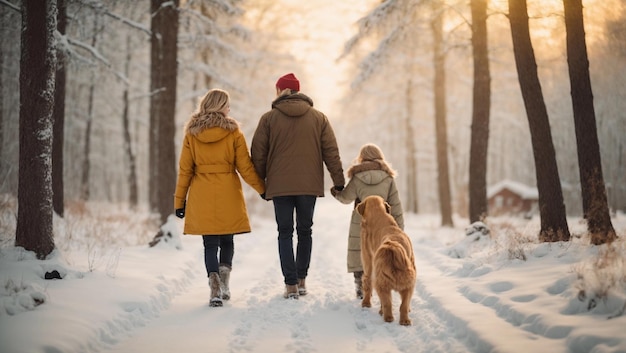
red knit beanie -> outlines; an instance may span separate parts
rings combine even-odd
[[[295,91],[299,91],[300,90],[300,86],[299,81],[292,72],[279,78],[277,82],[276,83],[276,87],[281,91],[288,88]]]

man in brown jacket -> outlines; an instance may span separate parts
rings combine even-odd
[[[323,163],[330,173],[335,188],[341,190],[345,183],[342,165],[334,133],[327,116],[313,107],[313,101],[307,96],[299,92],[300,88],[298,79],[291,73],[279,78],[276,84],[277,97],[272,103],[272,109],[261,117],[251,144],[251,156],[256,172],[266,183],[265,199],[273,201],[278,231],[278,248],[282,271],[286,287],[284,297],[296,299],[307,293],[305,283],[311,258],[313,217],[316,198],[325,196]],[[296,215],[297,249],[295,257],[293,248],[294,210]]]

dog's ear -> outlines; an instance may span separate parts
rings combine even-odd
[[[385,209],[388,214],[390,214],[391,208],[391,206],[386,202],[383,204],[385,205]]]
[[[361,202],[356,206],[356,210],[359,215],[363,216],[365,209],[365,202]]]

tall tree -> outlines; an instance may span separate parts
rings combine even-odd
[[[57,66],[55,80],[55,89],[53,121],[52,170],[53,209],[59,216],[64,217],[64,194],[63,159],[64,133],[65,107],[66,65],[64,51],[64,47],[57,51]],[[57,0],[58,13],[57,18],[57,31],[62,35],[66,35],[67,19],[67,8],[65,0]]]
[[[149,164],[150,171],[149,180],[149,200],[151,210],[158,212],[162,222],[166,221],[168,215],[172,213],[174,191],[176,178],[174,142],[177,74],[177,39],[179,23],[179,0],[151,0],[151,71],[150,88],[151,92],[150,107],[150,122],[149,143],[150,147]]]
[[[435,122],[438,177],[438,188],[442,226],[453,226],[452,213],[450,184],[448,154],[446,96],[446,88],[445,84],[446,78],[445,64],[446,60],[446,53],[443,47],[443,19],[444,11],[443,4],[439,1],[433,1],[432,5],[433,9],[433,18],[431,22],[431,26],[433,33],[434,91],[434,100]]]
[[[480,220],[487,214],[487,190],[486,183],[490,112],[491,100],[490,73],[488,51],[487,16],[487,0],[470,0],[472,19],[472,43],[474,67],[473,103],[471,135],[469,175],[469,219],[472,223]]]
[[[410,76],[407,81],[407,86],[405,95],[406,111],[405,125],[406,153],[406,170],[407,186],[405,208],[406,212],[418,213],[419,209],[417,183],[417,160],[416,153],[415,132],[412,124],[412,120],[414,117],[413,87],[414,83],[412,78]],[[414,72],[410,69],[414,66],[411,63],[409,72]]]
[[[4,49],[3,40],[5,39],[0,37],[0,171],[5,170],[3,169],[4,159],[2,153],[3,153],[4,141],[4,83],[3,78],[5,69],[4,68]],[[4,21],[5,19],[4,14],[1,14],[0,21]],[[3,178],[4,180],[4,175],[1,175]]]
[[[129,84],[126,84],[123,93],[123,112],[122,117],[124,149],[128,164],[128,172],[127,176],[129,187],[129,192],[128,199],[130,207],[136,207],[138,203],[138,194],[136,157],[132,149],[132,145],[130,129],[129,112],[130,105],[129,92]],[[132,60],[132,42],[129,34],[126,39],[126,58],[124,72],[125,77],[129,77],[130,73],[130,68]]]
[[[21,51],[20,44],[21,22],[21,2],[15,2],[3,1],[0,5],[0,72],[0,90],[0,97],[2,109],[0,116],[0,192],[7,193],[17,197],[19,159],[19,139],[14,137],[19,135],[19,88],[20,59]]]
[[[554,148],[547,111],[537,71],[537,65],[530,37],[528,12],[526,0],[508,0],[509,8],[509,16],[515,60],[521,90],[529,123],[539,198],[539,207],[541,222],[539,239],[544,242],[567,241],[571,238],[566,219],[566,215]]]
[[[611,221],[602,169],[591,83],[589,72],[589,64],[586,45],[584,26],[582,0],[564,0],[564,9],[566,33],[567,55],[577,147],[579,171],[582,193],[583,212],[591,238],[591,242],[596,245],[611,242],[617,238]]]
[[[90,72],[91,78],[89,85],[87,105],[88,103],[85,128],[82,172],[81,176],[80,193],[81,199],[85,201],[89,200],[90,196],[90,187],[89,183],[91,168],[91,160],[90,156],[91,152],[91,142],[94,117],[94,109],[97,80],[96,78],[97,72],[95,69]],[[98,37],[100,30],[100,14],[96,11],[94,15],[92,39],[91,40],[91,47],[96,48]]]
[[[15,244],[35,253],[42,260],[54,250],[53,230],[52,181],[52,154],[54,93],[56,62],[56,52],[54,34],[56,27],[57,0],[22,0],[22,23],[20,74],[19,178],[18,185],[18,213]]]

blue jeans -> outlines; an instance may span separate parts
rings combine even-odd
[[[299,195],[297,196],[281,196],[273,198],[276,220],[278,227],[278,247],[281,266],[285,284],[290,285],[296,285],[298,279],[303,279],[307,276],[310,263],[312,247],[312,235],[313,216],[317,196],[307,195]],[[298,238],[296,255],[294,256],[293,241],[294,221],[294,209],[296,216],[296,230]]]
[[[234,253],[234,247],[233,234],[229,235],[203,235],[204,250],[205,264],[208,276],[212,272],[219,272],[219,265],[225,265],[232,268],[232,261]],[[219,256],[219,262],[218,259],[218,248],[220,249]]]

